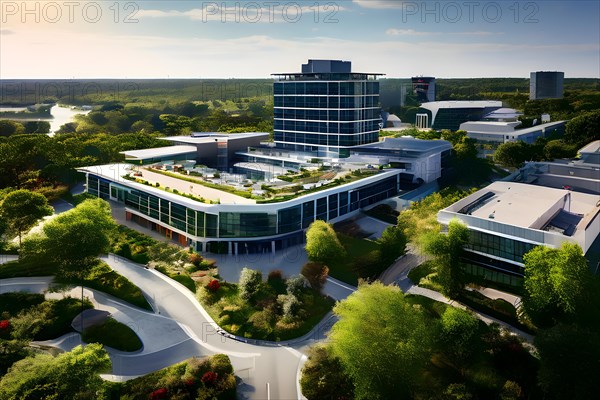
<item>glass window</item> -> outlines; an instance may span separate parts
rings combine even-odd
[[[316,215],[316,219],[321,219],[319,220],[327,221],[327,198],[325,197],[323,198],[317,199],[316,208],[317,206]]]
[[[303,216],[302,223],[302,229],[307,229],[309,226],[314,220],[314,201],[308,201],[310,202],[305,202],[302,206],[302,212]]]
[[[334,194],[329,196],[329,219],[337,218],[338,214],[338,194]]]
[[[206,237],[213,237],[213,238],[217,237],[218,225],[218,216],[216,215],[210,214],[206,214]]]
[[[278,234],[287,233],[297,231],[301,229],[301,206],[300,205],[293,207],[278,211]]]

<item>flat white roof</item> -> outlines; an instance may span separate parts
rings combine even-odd
[[[600,153],[600,140],[596,140],[588,144],[579,150],[579,153]]]
[[[512,182],[497,181],[482,189],[470,196],[457,202],[444,210],[458,213],[461,209],[491,191],[494,195],[483,202],[480,207],[471,212],[472,216],[484,219],[492,219],[498,222],[520,227],[536,229],[540,219],[545,217],[547,222],[553,217],[554,213],[546,214],[567,196],[570,196],[570,207],[567,211],[585,216],[598,213],[599,209],[597,205],[598,196],[566,190]]]
[[[195,146],[181,145],[177,145],[175,146],[169,146],[165,147],[155,148],[140,150],[132,150],[120,152],[120,153],[125,155],[127,160],[145,160],[147,159],[164,157],[181,155],[189,153],[194,153],[198,150]]]
[[[497,107],[502,107],[502,101],[484,100],[479,100],[475,101],[440,101],[424,103],[419,107],[432,110],[436,110],[446,108],[474,108]]]
[[[198,136],[176,136],[164,137],[160,139],[180,143],[185,143],[197,145],[198,144],[208,143],[222,141],[226,141],[249,138],[268,137],[269,133],[260,132],[242,133],[233,134],[221,133],[197,133]]]

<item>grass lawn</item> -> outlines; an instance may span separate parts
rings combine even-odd
[[[172,273],[166,268],[162,266],[158,266],[154,268],[159,272],[178,282],[182,284],[189,290],[193,293],[196,293],[196,283],[189,275],[177,273]]]
[[[87,343],[99,343],[113,348],[118,350],[130,352],[140,350],[142,347],[142,342],[133,330],[127,326],[109,317],[103,324],[91,327],[85,330],[83,334],[83,340]]]
[[[110,268],[108,265],[103,262],[99,261],[84,280],[82,285],[100,291],[118,298],[138,307],[151,311],[152,309],[139,288],[126,278]],[[63,278],[57,279],[58,283],[73,285],[81,285],[81,280],[77,278]]]
[[[380,245],[376,242],[366,239],[355,238],[341,233],[337,233],[339,239],[346,251],[346,256],[335,262],[331,262],[328,264],[329,270],[329,275],[336,279],[337,279],[354,286],[358,286],[358,275],[353,268],[354,262],[359,257],[364,256],[375,250],[379,249]]]
[[[21,311],[42,303],[45,301],[44,294],[37,294],[20,292],[4,293],[0,295],[0,315],[6,312],[7,313],[12,316],[16,316]]]
[[[18,260],[9,262],[0,266],[0,279],[5,279],[19,277],[29,277],[50,276],[56,274],[56,266],[45,263],[43,264],[31,263],[27,263]]]
[[[54,339],[65,334],[73,331],[71,324],[72,320],[84,309],[92,308],[92,304],[86,299],[82,305],[81,299],[67,297],[60,300],[47,300],[41,303],[22,310],[18,315],[10,318],[12,334],[16,339],[31,340],[45,340]]]
[[[437,272],[435,271],[435,267],[434,262],[430,260],[423,263],[409,271],[408,276],[411,281],[416,285],[439,292],[442,292],[442,287],[437,281]]]

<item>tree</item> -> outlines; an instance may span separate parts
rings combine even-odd
[[[21,123],[9,120],[0,120],[0,136],[8,136],[20,134],[25,134],[25,127]]]
[[[558,249],[554,249],[543,246],[537,246],[524,255],[524,263],[525,267],[524,286],[526,292],[523,298],[523,305],[528,314],[534,321],[543,325],[549,325],[552,319],[559,319],[576,315],[578,307],[580,307],[583,299],[587,293],[591,278],[586,259],[581,248],[577,244],[566,242]]]
[[[252,297],[258,290],[262,282],[262,272],[254,270],[244,267],[241,272],[239,283],[239,297],[248,302]]]
[[[45,252],[49,260],[53,261],[59,266],[61,274],[65,275],[84,276],[94,264],[97,257],[110,249],[110,238],[116,226],[112,218],[109,204],[101,199],[87,199],[76,207],[58,216],[43,226]]]
[[[600,335],[597,330],[574,325],[559,324],[550,329],[540,331],[534,342],[539,354],[541,362],[538,377],[539,384],[546,393],[554,398],[563,399],[590,399],[596,397],[600,390],[600,382],[597,377],[597,372],[600,367]]]
[[[461,257],[463,253],[463,248],[467,243],[469,239],[469,232],[467,226],[457,219],[450,220],[447,234],[431,232],[424,235],[422,239],[423,250],[428,254],[434,257],[435,264],[439,282],[442,286],[444,294],[451,298],[455,298],[459,295],[464,283],[463,273],[461,261]]]
[[[570,120],[566,125],[565,140],[569,143],[580,145],[600,139],[600,131],[598,128],[600,125],[600,110],[596,110],[576,117]]]
[[[478,349],[478,327],[479,323],[476,317],[471,313],[464,310],[453,307],[447,307],[442,315],[441,322],[441,342],[443,346],[442,350],[457,367],[462,370],[463,367]]]
[[[22,245],[22,233],[28,230],[40,219],[45,216],[51,215],[54,211],[52,207],[48,205],[48,201],[43,195],[27,190],[17,190],[8,194],[4,199],[0,205],[0,215],[8,226],[9,230],[17,233],[19,238],[19,245]]]
[[[517,142],[507,142],[500,145],[494,154],[494,161],[504,166],[509,167],[518,168],[526,161],[531,160],[531,155],[527,144],[518,140]]]
[[[576,146],[567,144],[562,140],[550,140],[544,147],[543,151],[545,159],[550,160],[558,159],[563,158],[571,158],[576,156],[577,152]]]
[[[84,347],[78,346],[69,352],[63,353],[55,357],[48,354],[38,354],[16,362],[9,371],[0,381],[0,399],[40,399],[61,398],[79,400],[98,398],[103,390],[104,382],[100,377],[98,373],[109,372],[111,365],[109,357],[100,344],[92,343]]]
[[[325,283],[328,276],[329,271],[328,267],[320,263],[316,262],[307,262],[302,268],[301,273],[309,282],[312,288],[318,291],[320,291]]]
[[[370,399],[409,398],[415,382],[430,355],[431,329],[427,325],[422,311],[408,303],[399,288],[376,282],[372,284],[363,284],[346,299],[336,304],[333,311],[339,318],[329,333],[332,354],[339,358],[344,370],[351,378],[355,386],[355,395],[357,399]]]
[[[306,234],[306,250],[308,254],[308,258],[312,261],[322,262],[326,264],[345,255],[345,251],[336,234],[331,225],[321,220],[315,220],[309,227]]]
[[[302,369],[302,373],[300,383],[303,395],[309,400],[346,399],[352,399],[354,389],[352,381],[348,375],[343,370],[340,360],[332,354],[329,348],[317,345],[309,349],[308,358]]]
[[[389,226],[384,229],[381,238],[377,239],[381,246],[380,248],[381,252],[381,262],[387,267],[397,258],[405,253],[407,241],[406,235],[404,233],[398,226]]]

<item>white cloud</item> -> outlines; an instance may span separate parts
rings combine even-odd
[[[186,18],[195,21],[207,22],[211,21],[226,22],[259,23],[296,22],[316,18],[318,14],[319,19],[328,18],[335,19],[337,12],[348,11],[348,9],[334,2],[307,6],[300,6],[299,2],[279,3],[271,5],[267,2],[262,3],[252,2],[246,4],[237,2],[235,6],[221,7],[220,3],[212,2],[205,4],[200,8],[196,8],[183,11],[174,10],[142,9],[136,12],[135,18]]]
[[[386,73],[389,77],[408,77],[416,74],[444,77],[528,76],[529,72],[540,68],[547,64],[558,70],[563,70],[570,76],[592,77],[597,75],[598,65],[597,55],[600,50],[599,44],[570,44],[533,46],[525,44],[500,44],[481,41],[477,43],[452,43],[436,41],[437,36],[425,37],[416,44],[391,39],[375,42],[317,36],[291,39],[262,35],[248,36],[230,39],[164,37],[156,36],[95,34],[90,32],[73,35],[73,31],[55,31],[44,34],[30,29],[15,30],[16,34],[2,37],[2,54],[7,56],[0,58],[0,70],[4,79],[19,78],[98,78],[102,77],[121,78],[206,78],[213,77],[234,78],[268,77],[271,73],[297,71],[308,58],[324,58],[351,60],[355,70]],[[53,59],[52,63],[39,63],[40,59]],[[28,52],[22,54],[22,48],[29,48]],[[564,54],[559,60],[555,54]]]
[[[411,29],[399,29],[391,28],[385,31],[388,36],[420,36],[443,35],[448,35],[471,36],[484,36],[501,35],[505,33],[501,32],[479,31],[453,32],[444,32],[422,31],[418,31]]]
[[[363,8],[382,9],[392,9],[401,8],[404,2],[399,0],[353,0],[353,3],[358,5]]]
[[[411,29],[398,29],[393,28],[386,30],[386,34],[390,36],[422,36],[439,34],[440,33],[434,32],[430,32],[418,31]]]

